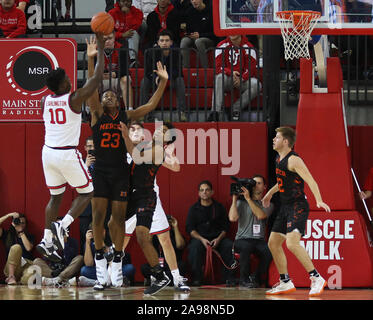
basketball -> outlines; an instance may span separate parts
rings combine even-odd
[[[105,12],[99,12],[92,17],[91,22],[91,28],[94,33],[101,33],[105,35],[107,35],[111,33],[114,29],[114,20],[111,15]]]

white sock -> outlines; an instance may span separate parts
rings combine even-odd
[[[43,239],[44,239],[48,247],[52,245],[53,243],[53,234],[51,230],[49,229],[44,229],[44,235]]]
[[[174,285],[176,285],[178,283],[180,276],[179,269],[174,269],[176,270],[171,270],[171,275],[172,273]]]
[[[69,226],[74,220],[74,219],[70,214],[66,214],[64,218],[62,219],[61,224],[62,222],[62,227],[65,229],[67,229],[68,226],[69,228]]]

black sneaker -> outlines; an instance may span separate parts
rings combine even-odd
[[[163,277],[160,279],[156,279],[152,285],[146,289],[144,291],[144,295],[153,295],[157,293],[164,288],[170,283],[170,280],[167,275],[163,272]]]
[[[60,262],[62,261],[62,257],[56,252],[56,249],[54,245],[47,247],[45,242],[43,239],[36,247],[37,251],[44,257],[48,260],[52,262]]]
[[[52,222],[51,225],[51,230],[54,236],[55,236],[53,240],[54,240],[54,244],[58,247],[59,250],[63,250],[65,242],[64,241],[64,236],[67,235],[68,235],[68,231],[64,229],[61,222]]]

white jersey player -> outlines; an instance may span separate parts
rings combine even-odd
[[[41,105],[45,127],[45,144],[42,151],[42,158],[45,180],[51,196],[45,210],[45,223],[44,236],[37,249],[44,257],[52,261],[60,261],[61,257],[57,254],[56,249],[64,249],[64,237],[70,224],[78,217],[87,206],[93,195],[93,188],[90,175],[80,153],[77,149],[79,142],[81,126],[81,106],[93,93],[98,87],[102,80],[104,68],[104,41],[102,35],[96,34],[97,39],[98,59],[94,76],[89,79],[83,87],[71,93],[71,82],[64,69],[58,68],[49,72],[46,78],[46,86],[54,93],[42,98]],[[69,211],[63,218],[61,222],[56,221],[67,183],[79,193],[74,200]]]
[[[163,209],[159,194],[159,188],[155,179],[154,184],[154,190],[157,195],[157,202],[151,226],[149,233],[152,235],[157,235],[165,256],[166,262],[168,263],[173,279],[175,289],[181,291],[190,291],[190,288],[185,284],[186,279],[181,276],[178,268],[176,256],[170,237],[170,226],[168,222],[167,217]],[[144,140],[144,133],[142,124],[138,122],[132,122],[129,127],[129,137],[135,146]],[[173,154],[173,150],[174,146],[171,144],[165,149],[166,158],[162,165],[175,172],[180,171],[180,165],[177,158]],[[136,214],[135,214],[127,220],[126,219],[125,230],[124,251],[127,246],[137,223]],[[131,156],[127,153],[127,161],[131,162],[132,160]],[[130,215],[133,213],[129,212],[127,213]]]

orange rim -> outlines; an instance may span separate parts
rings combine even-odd
[[[303,19],[303,26],[307,26],[312,20],[320,18],[321,14],[322,13],[314,11],[296,10],[290,11],[292,10],[288,11],[280,11],[276,13],[277,17],[284,20],[293,21],[295,26],[301,27],[298,24],[301,19],[302,17]]]

